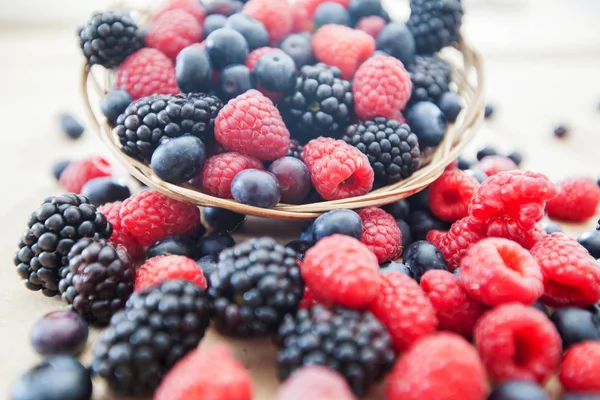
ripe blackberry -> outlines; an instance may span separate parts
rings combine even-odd
[[[60,269],[68,265],[68,254],[75,242],[84,237],[107,239],[112,235],[112,226],[106,219],[85,197],[72,194],[66,194],[61,196],[46,198],[37,211],[31,214],[28,221],[28,226],[21,238],[18,251],[14,257],[14,262],[17,267],[17,272],[25,281],[25,286],[31,290],[42,290],[43,295],[52,296],[59,294]]]
[[[275,332],[286,314],[293,313],[297,310],[304,293],[304,286],[300,270],[296,262],[297,255],[292,249],[284,247],[271,238],[254,238],[222,251],[220,255],[218,268],[210,274],[208,292],[214,302],[213,322],[218,330],[225,334],[242,337],[265,335]]]
[[[416,56],[414,62],[407,66],[407,71],[409,72],[411,81],[413,85],[413,89],[410,101],[412,103],[420,101],[427,101],[436,102],[443,93],[449,91],[450,75],[450,65],[445,61],[435,56]]]
[[[345,142],[354,146],[367,156],[377,179],[384,182],[397,182],[410,176],[418,169],[420,161],[420,151],[417,136],[411,132],[409,125],[400,122],[382,117],[377,117],[372,121],[368,121],[349,126],[343,138]]]
[[[127,302],[125,308],[113,316],[109,326],[101,333],[98,341],[93,349],[92,371],[106,380],[111,388],[119,394],[139,396],[152,394],[164,376],[179,360],[196,347],[204,335],[209,323],[210,303],[207,294],[192,282],[181,280],[169,280],[158,285],[133,293]]]
[[[112,315],[117,311],[123,308],[127,300],[133,291],[135,275],[135,267],[129,254],[122,248],[118,248],[104,240],[99,240],[84,238],[75,243],[69,253],[69,267],[61,269],[62,278],[58,286],[63,299],[69,304],[71,309],[83,316],[89,323],[103,324],[108,323]]]
[[[223,106],[222,101],[217,97],[200,93],[189,93],[191,94],[168,95],[154,95],[142,98],[133,102],[117,119],[115,130],[122,145],[122,150],[125,154],[145,162],[149,162],[153,152],[164,140],[189,134],[198,137],[206,144],[214,141],[214,123],[218,113]]]
[[[340,373],[348,382],[353,391],[359,396],[364,395],[372,384],[383,377],[392,367],[395,357],[392,340],[386,328],[371,313],[339,308],[330,309],[317,305],[311,308],[299,310],[295,315],[287,314],[275,339],[278,349],[277,359],[279,379],[284,380],[295,370],[305,365],[323,365]]]
[[[351,86],[350,82],[341,78],[341,71],[337,68],[320,63],[313,66],[306,66],[302,67],[294,89],[280,102],[279,107],[285,122],[293,138],[305,143],[320,136],[331,137],[339,137],[352,120],[354,111],[354,104]]]
[[[138,33],[138,27],[136,23],[130,15],[126,13],[115,11],[108,11],[94,14],[89,22],[83,27],[79,31],[80,44],[84,55],[87,59],[90,65],[98,64],[108,68],[113,68],[119,66],[124,59],[143,46]]]
[[[289,156],[302,160],[302,159],[301,155],[303,150],[303,147],[297,140],[293,139],[290,141],[290,145],[287,156]]]
[[[463,10],[462,4],[460,0],[410,0],[411,13],[407,25],[414,37],[416,46],[417,54],[432,54],[457,41],[460,27],[462,22]]]

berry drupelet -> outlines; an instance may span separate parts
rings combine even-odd
[[[290,145],[287,156],[293,157],[302,160],[301,154],[302,154],[303,147],[297,140],[293,139],[290,141]]]
[[[432,54],[457,41],[460,27],[462,22],[463,10],[462,4],[460,0],[410,0],[411,14],[407,24],[415,39],[417,54]]]
[[[406,66],[409,73],[413,87],[410,103],[415,103],[419,101],[429,101],[436,102],[440,96],[449,90],[450,76],[450,65],[445,61],[435,56],[416,56],[414,62]]]

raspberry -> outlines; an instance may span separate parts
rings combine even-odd
[[[389,400],[459,400],[480,400],[485,399],[488,391],[485,369],[473,346],[457,335],[450,333],[436,333],[418,342],[411,348],[398,360],[387,381],[385,389],[385,398]]]
[[[489,177],[497,174],[503,172],[515,170],[519,169],[518,165],[512,160],[506,157],[498,155],[489,155],[480,160],[476,167],[483,172]]]
[[[123,89],[131,95],[134,100],[154,94],[178,94],[180,91],[176,82],[175,70],[172,61],[165,55],[157,49],[149,48],[143,48],[126,58],[124,62],[118,67],[115,87]]]
[[[448,271],[440,270],[428,270],[421,278],[420,284],[435,309],[439,324],[439,329],[455,332],[469,339],[473,336],[474,328],[477,321],[488,308],[484,305],[473,300],[469,297],[459,284],[456,276]]]
[[[514,219],[508,218],[497,217],[488,221],[486,229],[487,236],[492,237],[499,237],[508,239],[516,242],[526,249],[530,249],[546,235],[546,232],[542,225],[538,223],[531,229],[525,230],[518,226]]]
[[[269,35],[269,39],[272,44],[280,41],[286,36],[291,33],[293,27],[292,10],[290,5],[287,1],[257,0],[250,0],[245,5],[242,11],[248,15],[263,23]]]
[[[353,84],[353,92],[355,103],[355,110],[358,117],[364,120],[370,120],[378,116],[392,118],[396,117],[405,106],[411,96],[412,84],[408,73],[401,62],[394,57],[377,55],[367,60],[356,72]]]
[[[300,309],[307,309],[311,308],[318,303],[308,288],[308,287],[305,286],[304,295],[300,303],[299,308]],[[300,263],[301,269],[302,267]]]
[[[364,31],[375,39],[376,39],[379,34],[387,24],[386,20],[379,16],[368,16],[360,19],[356,25],[356,29]]]
[[[142,190],[123,202],[120,212],[122,227],[142,245],[147,246],[166,236],[191,234],[200,226],[200,213],[198,207],[168,197],[160,193],[147,190]]]
[[[324,238],[306,252],[301,269],[305,283],[316,300],[325,304],[334,304],[354,308],[365,307],[373,300],[378,290],[379,265],[376,256],[364,245],[356,239],[345,235],[335,234]]]
[[[312,31],[313,24],[312,23],[312,18],[310,18],[305,4],[303,4],[307,1],[298,0],[292,1],[290,0],[291,11],[292,15],[292,32],[308,32]]]
[[[558,187],[560,191],[559,195],[555,198],[547,202],[547,212],[550,217],[567,221],[580,222],[584,222],[595,215],[600,203],[600,188],[596,182],[590,178],[571,178],[558,183]]]
[[[542,300],[545,304],[553,307],[574,306],[584,307],[593,305],[600,300],[600,269],[594,259],[577,241],[561,233],[554,233],[545,237],[531,249],[531,253],[539,265],[544,279],[544,293]]]
[[[520,304],[504,304],[484,314],[475,327],[475,342],[481,358],[491,379],[498,383],[510,380],[522,380],[543,383],[559,366],[562,349],[560,336],[552,323],[544,313],[534,308]]]
[[[200,41],[202,37],[202,28],[194,16],[180,9],[173,9],[160,14],[150,26],[146,36],[146,42],[147,46],[159,50],[167,56],[174,59],[181,50],[186,47]]]
[[[416,281],[401,272],[389,272],[379,275],[379,285],[376,296],[369,309],[387,328],[393,341],[395,350],[398,353],[405,350],[419,339],[428,335],[436,330],[438,323],[435,310],[424,292]]]
[[[144,256],[144,250],[134,237],[127,232],[121,224],[121,220],[120,211],[122,206],[122,202],[115,202],[113,203],[107,203],[99,207],[98,211],[104,215],[109,223],[110,222],[113,228],[113,232],[108,241],[118,246],[123,246],[127,251],[131,257],[135,259]]]
[[[443,173],[440,177],[431,184],[429,190],[429,197],[431,212],[440,219],[453,222],[467,216],[469,205],[475,191],[479,185],[476,179],[460,170],[452,170]]]
[[[368,207],[357,212],[363,222],[363,233],[360,240],[364,244],[376,255],[380,264],[396,259],[402,254],[402,235],[394,218],[382,209],[374,207]]]
[[[255,67],[260,58],[265,55],[269,53],[276,52],[282,52],[282,50],[277,48],[269,47],[262,47],[254,50],[249,54],[246,60],[245,65],[251,72],[254,72]]]
[[[233,152],[228,152],[210,157],[205,163],[201,171],[193,181],[193,183],[196,187],[200,188],[207,194],[225,199],[229,199],[233,198],[231,192],[231,182],[236,175],[243,170],[250,169],[264,169],[260,161],[252,157]]]
[[[193,16],[199,24],[203,24],[206,14],[204,9],[200,3],[196,0],[171,0],[166,4],[159,10],[155,16],[155,20],[157,19],[164,13],[171,10],[182,10]]]
[[[568,350],[564,357],[561,365],[559,378],[565,390],[574,392],[596,394],[600,392],[600,342],[594,341],[586,341],[573,346]]]
[[[328,399],[343,400],[357,400],[344,378],[337,372],[329,368],[318,365],[313,365],[298,369],[281,385],[273,400],[303,400],[307,399],[322,400]]]
[[[273,160],[287,155],[290,143],[290,135],[278,110],[271,101],[256,90],[250,90],[228,102],[220,111],[215,121],[215,137],[226,149],[265,160]]]
[[[327,137],[319,137],[308,142],[303,148],[302,152],[301,157],[309,168],[316,161],[326,154],[331,154],[336,147],[337,146],[343,146],[342,143],[343,141]]]
[[[252,377],[249,371],[238,361],[234,358],[226,345],[220,344],[208,348],[204,347],[194,350],[176,364],[165,376],[153,397],[154,400],[183,400],[200,399],[223,400],[252,400]]]
[[[470,247],[485,237],[482,225],[474,222],[471,217],[465,217],[453,224],[448,232],[444,233],[433,230],[428,233],[426,239],[440,249],[444,255],[450,269],[452,271],[460,265],[462,259]]]
[[[312,45],[314,54],[317,59],[325,64],[337,67],[342,71],[342,78],[347,80],[353,77],[359,67],[375,50],[375,40],[365,32],[340,25],[329,24],[322,27],[316,31],[312,38]]]
[[[187,257],[178,255],[166,255],[151,258],[138,268],[135,279],[134,291],[142,290],[151,286],[157,285],[167,280],[172,280],[181,279],[190,281],[203,289],[207,289],[207,283],[201,268],[199,268],[195,261]]]
[[[59,184],[66,191],[79,194],[84,185],[89,181],[95,178],[102,177],[111,176],[111,167],[109,162],[102,157],[91,157],[89,158],[73,162],[68,165],[60,175]]]

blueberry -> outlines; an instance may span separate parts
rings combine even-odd
[[[346,209],[338,209],[324,213],[315,220],[313,227],[313,237],[314,241],[318,241],[328,236],[335,234],[341,234],[360,239],[363,232],[363,225],[360,216],[354,211]]]
[[[219,14],[213,14],[207,16],[204,22],[204,40],[213,32],[219,29],[224,28],[227,17],[223,15]]]
[[[405,250],[412,242],[412,237],[410,229],[410,227],[407,222],[401,219],[396,219],[396,223],[401,232],[402,236],[402,246]]]
[[[185,93],[205,92],[210,89],[213,73],[209,57],[206,51],[197,45],[193,45],[185,48],[178,53],[176,60],[175,69],[177,84],[180,90]]]
[[[325,25],[330,24],[343,25],[348,26],[351,24],[350,15],[347,9],[339,3],[331,2],[324,2],[318,6],[314,14],[313,20],[314,28],[317,29]]]
[[[86,321],[78,314],[71,311],[56,311],[45,315],[34,324],[30,331],[30,340],[32,345],[36,352],[42,355],[77,355],[82,351],[87,341],[89,330]]]
[[[81,137],[85,129],[81,123],[72,115],[68,113],[64,113],[60,115],[60,124],[61,128],[66,135],[72,139],[77,139]]]
[[[556,327],[561,337],[564,349],[586,340],[600,340],[600,317],[588,310],[571,307],[567,308],[560,308],[555,311],[550,318]]]
[[[226,17],[241,11],[243,7],[244,2],[235,0],[213,0],[209,1],[203,1],[203,5],[207,16],[209,16],[214,14],[226,16]]]
[[[437,104],[440,109],[444,114],[446,118],[449,122],[455,122],[462,109],[462,102],[461,98],[456,92],[449,91],[442,94],[438,100]]]
[[[376,40],[376,48],[402,61],[405,65],[413,62],[416,50],[414,37],[405,24],[400,22],[393,22],[386,25],[382,31],[379,34]]]
[[[470,162],[462,157],[459,157],[457,160],[458,164],[457,165],[458,169],[463,170],[468,170],[471,166],[471,162]]]
[[[81,190],[81,194],[89,199],[91,203],[97,206],[116,201],[122,201],[130,197],[131,193],[129,187],[124,183],[117,180],[112,177],[101,177],[90,180],[86,183]]]
[[[410,196],[406,200],[409,205],[411,211],[419,210],[423,210],[430,211],[429,200],[429,188],[427,188]]]
[[[489,146],[486,146],[479,149],[476,154],[477,160],[479,161],[488,156],[495,155],[499,154],[498,153],[495,149]]]
[[[474,177],[480,184],[484,182],[488,177],[484,172],[478,169],[468,169],[464,171],[466,175]]]
[[[152,154],[150,166],[159,178],[171,183],[177,184],[185,182],[196,176],[200,170],[206,158],[206,150],[204,144],[199,138],[192,136],[184,136],[172,139],[161,144]]]
[[[583,247],[587,249],[591,256],[596,259],[600,259],[600,231],[594,231],[590,232],[587,232],[580,235],[577,240]]]
[[[51,169],[53,175],[57,181],[60,179],[60,176],[65,169],[70,163],[70,161],[66,160],[62,160],[64,161],[60,161],[53,164]]]
[[[208,233],[197,241],[197,247],[199,252],[201,256],[218,256],[221,251],[227,248],[235,246],[235,241],[229,234],[222,232],[212,232]]]
[[[488,400],[550,400],[550,397],[544,388],[532,382],[520,381],[508,381],[494,388],[494,389],[488,397]]]
[[[287,91],[295,87],[297,74],[297,69],[294,60],[287,54],[280,52],[272,52],[265,55],[258,60],[255,67],[255,74],[258,83],[267,90],[273,92],[282,92]]]
[[[122,114],[132,101],[131,95],[126,91],[122,89],[118,88],[112,88],[106,95],[102,101],[100,105],[102,113],[103,113],[112,127],[116,125],[116,121],[119,115]]]
[[[547,316],[549,316],[548,310],[546,306],[539,300],[534,303],[533,303],[532,307],[538,309],[538,310],[543,312]]]
[[[545,230],[548,235],[553,233],[562,232],[562,231],[561,227],[557,224],[553,222],[546,222],[542,224]]]
[[[421,148],[437,146],[442,141],[447,129],[447,124],[446,119],[443,113],[434,103],[425,101],[414,104],[409,110],[406,115],[406,119],[408,124],[417,137]]]
[[[216,93],[219,98],[225,102],[229,101],[229,100],[238,96],[255,87],[255,81],[253,73],[249,69],[249,68],[243,65],[231,65],[222,70],[219,76],[216,89]]]
[[[170,236],[159,240],[149,247],[146,252],[146,259],[158,256],[167,255],[179,255],[194,259],[197,257],[197,249],[196,244],[192,238],[187,236]]]
[[[218,257],[213,255],[210,255],[202,257],[196,261],[196,263],[202,270],[205,277],[208,277],[213,271],[217,269],[218,265]]]
[[[486,104],[484,110],[484,118],[486,119],[491,118],[494,113],[495,110],[493,105],[489,104]]]
[[[380,266],[380,273],[399,272],[404,274],[414,279],[414,275],[413,272],[409,266],[402,262],[391,261]]]
[[[246,219],[246,216],[242,214],[222,208],[212,207],[206,207],[203,209],[204,219],[206,222],[214,231],[221,232],[230,232],[235,230],[243,224]]]
[[[348,9],[353,21],[359,21],[361,18],[369,16],[378,16],[385,17],[386,15],[383,8],[381,0],[350,0]]]
[[[408,200],[402,199],[392,203],[388,204],[383,207],[383,209],[397,219],[406,219],[410,213],[410,206]]]
[[[268,46],[269,42],[269,35],[263,23],[248,15],[241,13],[237,13],[228,17],[224,27],[236,30],[246,39],[250,51],[262,47]]]
[[[304,258],[304,256],[306,252],[313,244],[312,242],[301,240],[293,240],[285,245],[285,247],[291,248],[293,250],[297,253],[297,257],[301,262]]]
[[[521,154],[519,152],[515,151],[509,153],[506,157],[512,160],[518,167],[521,164],[523,159]]]
[[[281,201],[286,203],[299,204],[307,197],[312,187],[310,174],[306,165],[300,160],[294,157],[287,156],[276,160],[269,166],[268,171],[275,175],[282,190]]]
[[[220,71],[227,66],[235,64],[244,64],[249,52],[248,44],[242,34],[233,29],[225,28],[221,28],[211,33],[205,40],[206,46],[206,50],[210,58],[212,67]]]
[[[92,393],[92,383],[89,370],[82,366],[75,358],[63,355],[61,356],[52,356],[47,358],[28,371],[16,381],[11,390],[11,400],[90,400]]]
[[[255,169],[249,169],[240,172],[234,178],[231,184],[231,192],[234,199],[240,203],[258,207],[267,208],[273,207],[278,204],[281,198],[281,188],[275,176],[271,173]]]
[[[314,243],[314,238],[313,234],[314,230],[314,221],[307,223],[303,228],[300,236],[300,240]]]
[[[279,45],[280,49],[290,56],[294,61],[298,69],[306,65],[313,65],[315,62],[315,58],[312,49],[311,38],[301,34],[291,34],[284,39]]]
[[[429,270],[444,270],[449,271],[448,266],[444,257],[440,250],[432,244],[424,240],[420,240],[411,244],[404,253],[404,261],[410,268],[413,272],[416,280],[420,281],[421,277]]]
[[[431,230],[448,230],[448,224],[438,219],[429,212],[425,210],[418,210],[412,212],[407,221],[410,227],[412,239],[416,241],[425,239],[427,234]]]

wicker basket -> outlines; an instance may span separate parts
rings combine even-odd
[[[448,61],[452,68],[452,78],[455,89],[462,98],[465,106],[454,124],[450,125],[443,141],[435,150],[422,158],[420,169],[409,178],[373,191],[365,195],[346,199],[298,205],[279,204],[273,208],[267,209],[245,205],[232,200],[217,198],[200,192],[191,185],[176,185],[165,182],[156,176],[150,167],[128,156],[121,152],[119,138],[113,132],[98,107],[101,99],[111,87],[115,74],[102,68],[85,66],[82,75],[82,83],[84,102],[88,110],[93,127],[111,150],[133,176],[150,187],[170,197],[200,206],[208,206],[226,208],[240,213],[262,217],[294,220],[313,219],[325,211],[341,208],[356,209],[371,206],[381,206],[407,197],[423,189],[440,176],[446,167],[455,160],[475,135],[483,119],[484,107],[484,83],[481,56],[461,37],[458,47],[445,49],[441,56]],[[138,9],[142,21],[148,19],[149,11]]]

